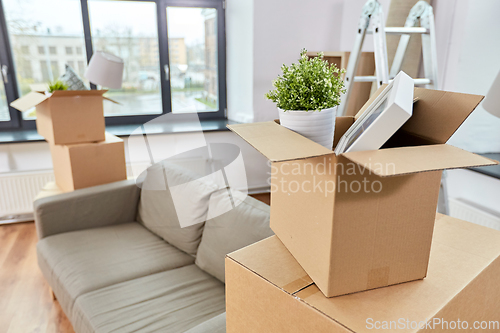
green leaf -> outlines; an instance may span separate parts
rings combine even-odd
[[[276,103],[278,108],[285,110],[315,110],[319,111],[339,105],[341,94],[345,93],[344,84],[341,75],[346,72],[344,69],[340,70],[333,64],[331,65],[323,59],[324,54],[321,51],[316,57],[308,58],[306,49],[302,49],[300,53],[300,58],[297,63],[291,64],[289,67],[284,64],[281,68],[282,72],[273,82],[274,89],[265,94],[265,97]]]

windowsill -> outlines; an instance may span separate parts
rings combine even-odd
[[[24,143],[33,142],[41,142],[46,140],[37,133],[36,129],[27,129],[25,130],[16,130],[0,131],[0,144]],[[148,134],[173,134],[197,132],[199,128],[193,122],[187,121],[175,121],[177,122],[165,125],[155,131],[148,131]],[[226,125],[231,124],[236,124],[237,122],[226,119],[211,119],[207,120],[200,120],[201,128],[203,132],[227,131]],[[111,125],[106,127],[106,131],[119,137],[125,137],[130,135],[142,124],[130,124],[126,125]]]

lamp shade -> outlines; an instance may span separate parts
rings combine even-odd
[[[499,71],[482,104],[483,108],[490,113],[496,117],[500,117],[500,71]]]
[[[120,89],[122,85],[122,81],[124,64],[123,59],[112,54],[100,51],[96,51],[92,56],[84,75],[91,83],[108,88],[116,89]]]

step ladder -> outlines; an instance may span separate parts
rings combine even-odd
[[[414,78],[415,85],[426,85],[426,88],[438,89],[438,76],[434,18],[432,6],[424,1],[417,2],[412,8],[403,27],[385,27],[385,21],[382,7],[377,0],[369,0],[364,5],[358,26],[355,43],[349,59],[345,77],[345,85],[346,93],[342,96],[337,115],[342,117],[345,113],[354,82],[376,82],[377,86],[388,83],[399,73],[404,58],[411,34],[420,34],[422,38],[422,48],[425,78]],[[375,76],[355,76],[358,66],[366,33],[374,35]],[[390,71],[388,65],[386,34],[392,34],[401,35],[398,47]],[[420,26],[416,25],[420,22]]]

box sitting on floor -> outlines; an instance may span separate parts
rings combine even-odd
[[[116,102],[102,95],[108,90],[55,91],[51,94],[45,94],[42,85],[33,87],[33,91],[11,103],[10,105],[19,111],[24,112],[36,106],[36,124],[38,133],[42,136],[50,143],[59,145],[101,141],[105,140],[105,124],[103,112],[103,99],[116,103]]]
[[[437,214],[429,266],[429,272],[426,279],[333,298],[326,298],[275,235],[271,237],[230,254],[226,258],[226,320],[228,333],[271,332],[275,333],[332,332],[371,332],[380,330],[386,332],[448,332],[460,329],[465,332],[473,331],[474,325],[484,328],[481,332],[500,332],[500,289],[499,285],[500,267],[500,232],[485,227]]]
[[[484,97],[480,96],[416,88],[414,94],[419,100],[414,104],[413,115],[381,150],[345,153],[337,156],[330,150],[274,122],[228,125],[231,130],[243,138],[272,162],[271,195],[271,228],[324,294],[331,297],[424,278],[426,275],[442,170],[447,169],[496,164],[496,162],[445,144]],[[355,117],[337,117],[334,144],[354,122]],[[372,96],[365,106],[376,97]]]
[[[106,140],[95,143],[84,143],[68,145],[50,145],[56,183],[62,191],[70,191],[87,187],[109,183],[126,179],[126,168],[124,146],[123,140],[106,132]]]

